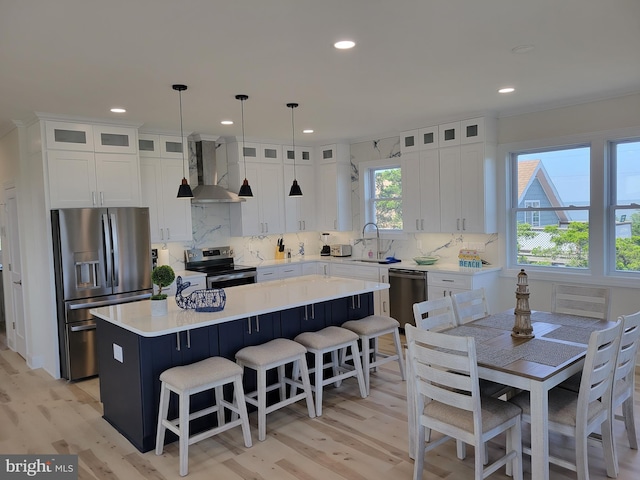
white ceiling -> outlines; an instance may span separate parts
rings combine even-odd
[[[250,96],[245,105],[245,136],[286,141],[291,139],[291,112],[284,104],[298,101],[295,118],[297,144],[372,137],[478,114],[508,115],[561,106],[640,91],[640,0],[141,0],[0,0],[0,132],[8,128],[11,120],[29,120],[36,111],[94,118],[119,118],[144,124],[145,129],[179,131],[178,93],[170,88],[175,82],[189,85],[183,96],[184,130],[213,135],[240,135],[240,102],[233,97],[241,92]],[[354,50],[337,52],[331,44],[346,36],[358,42]],[[524,54],[511,53],[514,46],[533,45],[534,51]],[[108,112],[111,106],[124,106],[128,113],[118,116]],[[515,86],[515,94],[498,95],[498,87]],[[229,128],[219,124],[227,117],[237,122]],[[315,134],[302,137],[301,128],[314,128]]]

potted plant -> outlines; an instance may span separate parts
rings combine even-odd
[[[158,291],[151,296],[151,306],[152,316],[160,316],[167,315],[168,310],[167,301],[168,294],[162,293],[162,289],[171,285],[175,278],[175,273],[171,266],[167,265],[161,265],[163,266],[158,266],[153,269],[151,277],[153,284],[158,285]]]

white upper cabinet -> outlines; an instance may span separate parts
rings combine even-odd
[[[245,177],[245,172],[253,193],[253,197],[247,197],[244,202],[230,204],[230,232],[232,236],[243,236],[281,234],[285,231],[284,196],[284,191],[282,157],[282,147],[264,144],[245,143],[244,159],[241,152],[242,143],[233,142],[227,144],[227,151],[229,163],[229,188],[233,191],[238,191]]]
[[[427,149],[436,149],[439,145],[439,126],[433,126],[414,130],[402,132],[400,139],[401,141],[401,154],[416,152]]]
[[[309,161],[305,164],[295,164],[295,177],[303,192],[303,196],[289,196],[289,192],[294,178],[294,164],[284,164],[284,198],[285,220],[285,232],[292,233],[316,230],[316,185],[314,167]]]
[[[442,232],[477,233],[493,233],[497,231],[497,198],[496,185],[495,146],[483,143],[475,143],[452,148],[440,149],[441,228]]]
[[[94,145],[95,152],[114,153],[137,154],[138,150],[137,139],[137,130],[134,128],[114,126],[93,125]]]
[[[94,138],[92,125],[66,122],[46,121],[45,123],[46,149],[58,149],[72,151],[87,151],[94,152]]]
[[[441,227],[440,222],[440,193],[439,154],[437,149],[432,149],[404,154],[401,156],[403,197],[403,230],[407,232],[439,232]]]
[[[313,165],[313,148],[304,146],[295,146],[295,165]],[[293,146],[289,145],[282,146],[283,152],[283,158],[284,164],[294,164],[294,150]]]
[[[86,152],[52,150],[47,152],[50,200],[51,208],[72,208],[114,206],[139,206],[140,198],[139,167],[137,155],[113,154]]]
[[[139,134],[142,206],[149,206],[152,243],[187,241],[192,241],[193,236],[192,231],[191,204],[189,199],[177,198],[178,187],[183,176],[182,144],[186,145],[186,139],[182,143],[180,136],[170,136],[146,134]]]
[[[316,171],[318,186],[317,192],[318,201],[316,202],[317,222],[316,229],[323,231],[352,231],[351,194],[351,179],[350,150],[349,145],[339,144],[322,146],[317,150],[316,157],[319,161],[316,165]]]
[[[73,208],[115,206],[140,206],[140,185],[139,162],[137,151],[137,131],[135,127],[125,126],[64,122],[46,119],[44,123],[45,140],[43,150],[47,162],[50,208]]]

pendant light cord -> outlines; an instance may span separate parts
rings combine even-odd
[[[245,151],[245,138],[244,117],[244,99],[241,99],[241,113],[242,135],[242,139],[243,143],[242,147],[243,159],[245,178],[246,180],[247,174],[246,164]]]
[[[294,167],[294,181],[297,177],[296,172],[296,166],[295,155],[296,157],[295,148],[295,134],[294,113],[294,104],[292,104],[291,108],[292,130],[292,139]]]
[[[180,122],[181,142],[182,146],[183,168],[183,175],[186,179],[185,162],[185,146],[184,144],[183,125],[182,102],[181,97],[182,92],[183,91],[179,90],[179,95],[180,117]]]

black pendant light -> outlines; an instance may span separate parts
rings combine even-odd
[[[294,109],[300,105],[297,103],[287,103],[286,106],[291,109],[292,127],[293,160],[294,160],[293,167],[294,165],[294,177],[292,185],[288,196],[302,196],[303,194],[301,188],[298,183],[296,178],[295,145],[295,136],[294,113]]]
[[[175,84],[171,87],[179,92],[180,106],[180,129],[182,150],[183,164],[183,178],[180,186],[178,191],[177,198],[193,198],[194,195],[186,177],[185,162],[185,150],[183,130],[183,123],[182,106],[181,93],[189,88],[185,85],[179,84]]]
[[[241,101],[241,113],[242,135],[242,152],[244,168],[245,177],[242,185],[239,191],[238,196],[243,197],[253,197],[252,191],[248,181],[246,177],[246,170],[245,147],[245,141],[244,118],[244,101],[248,99],[248,95],[239,94],[235,96],[236,99]]]

